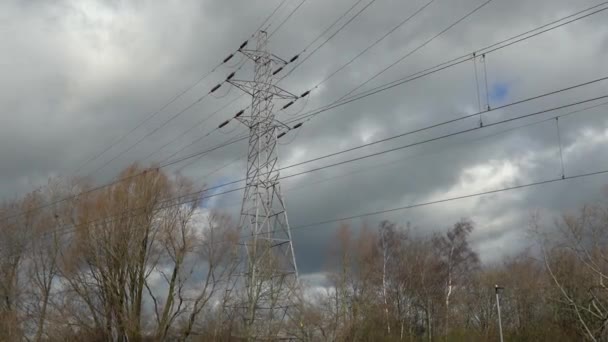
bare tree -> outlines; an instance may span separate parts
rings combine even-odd
[[[52,179],[44,190],[37,192],[39,200],[36,205],[40,206],[44,203],[55,203],[42,210],[36,211],[34,228],[30,240],[30,246],[28,256],[29,263],[28,271],[28,284],[29,300],[32,311],[30,315],[30,321],[35,322],[34,335],[33,341],[42,341],[48,322],[48,316],[52,306],[53,292],[57,286],[57,279],[59,274],[58,263],[63,246],[66,224],[70,221],[65,219],[70,216],[70,202],[60,200],[67,195],[68,186]]]
[[[41,199],[37,191],[25,196],[22,200],[9,202],[4,205],[1,211],[3,217],[11,217],[1,221],[0,232],[0,334],[16,340],[26,336],[22,322],[26,319],[22,314],[26,310],[23,306],[25,267],[29,244],[36,222],[36,213],[33,209],[39,205]]]
[[[93,191],[94,185],[78,181],[69,184],[51,181],[49,185],[18,200],[4,202],[0,210],[0,255],[0,341],[133,341],[153,340],[161,341],[233,341],[235,336],[251,337],[240,321],[242,298],[234,286],[241,254],[236,247],[242,238],[228,218],[202,207],[200,192],[186,178],[157,171],[146,171],[134,164],[118,176],[123,180]],[[444,234],[424,234],[384,220],[377,229],[341,226],[329,253],[326,283],[313,289],[303,286],[292,289],[294,310],[280,332],[303,341],[431,341],[440,337],[463,340],[493,340],[497,335],[496,312],[493,285],[497,283],[506,287],[501,299],[503,326],[507,340],[533,341],[608,340],[608,205],[597,204],[563,216],[551,226],[544,227],[536,216],[531,230],[540,243],[538,258],[533,250],[526,250],[500,263],[480,265],[479,259],[468,242],[474,226],[468,219],[457,222]],[[277,325],[261,324],[253,329],[277,329]]]
[[[156,239],[156,248],[160,250],[156,260],[149,260],[147,266],[149,270],[144,277],[144,284],[154,304],[154,312],[157,324],[155,338],[162,341],[168,337],[169,331],[176,319],[187,310],[187,298],[185,298],[185,287],[189,277],[194,270],[191,266],[189,273],[185,271],[185,263],[200,242],[196,231],[197,227],[192,218],[200,204],[198,199],[194,198],[189,204],[182,204],[178,201],[170,206],[166,205],[166,209],[160,210],[155,219],[159,227],[152,239]],[[153,269],[161,274],[166,283],[167,289],[164,296],[163,307],[159,307],[158,297],[150,287],[148,278]],[[180,179],[177,185],[178,189],[177,193],[182,195],[193,191],[191,185]],[[158,260],[161,260],[161,265],[158,265]],[[163,268],[169,269],[167,273]]]
[[[558,229],[559,235],[553,238],[541,229],[540,219],[537,215],[532,218],[532,230],[538,237],[544,260],[545,267],[554,285],[561,295],[564,305],[573,312],[579,325],[581,332],[586,339],[593,341],[599,341],[608,339],[608,211],[605,207],[597,206],[584,206],[577,215],[565,215],[555,224]]]
[[[395,257],[393,254],[393,247],[397,240],[395,232],[395,225],[387,221],[383,221],[379,227],[380,245],[382,256],[382,291],[384,304],[385,322],[387,330],[387,335],[391,336],[391,327],[389,319],[388,288],[388,275],[387,273],[391,257]]]
[[[468,237],[475,227],[470,220],[461,220],[454,225],[444,236],[437,236],[434,238],[435,246],[440,256],[441,268],[441,272],[445,280],[445,310],[444,335],[447,341],[449,332],[450,302],[452,295],[458,285],[462,286],[472,270],[478,266],[479,260],[477,254],[473,252],[468,243]]]
[[[221,311],[226,309],[226,302],[231,299],[226,297],[230,292],[226,291],[234,274],[238,266],[237,249],[238,236],[236,227],[232,226],[228,218],[218,215],[211,215],[206,218],[207,223],[204,227],[201,233],[201,241],[197,249],[200,260],[206,264],[206,270],[203,285],[197,289],[197,293],[194,298],[186,324],[181,334],[181,339],[186,340],[192,332],[197,318],[203,310],[209,306],[209,302],[215,297],[218,292],[222,293],[218,301],[218,317],[225,317],[225,313]],[[217,324],[213,331],[213,339],[216,340],[220,338],[222,324]]]
[[[171,189],[167,176],[159,172],[143,172],[136,165],[125,170],[120,176],[124,181],[80,199],[73,222],[75,233],[70,252],[64,255],[62,275],[72,294],[78,297],[84,307],[88,308],[90,320],[87,325],[93,325],[93,330],[100,331],[108,338],[119,340],[138,340],[142,338],[141,324],[145,282],[158,258],[158,252],[155,246],[155,240],[161,226],[158,217],[158,209],[171,194]]]

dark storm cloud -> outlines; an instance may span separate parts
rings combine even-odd
[[[123,135],[172,96],[205,74],[250,35],[279,2],[228,1],[180,2],[124,1],[3,2],[0,6],[0,34],[4,46],[0,56],[2,120],[0,140],[3,157],[1,187],[5,198],[43,184],[48,176],[65,175]],[[549,122],[501,133],[505,130],[568,112],[564,110],[403,150],[286,180],[283,184],[291,222],[296,227],[307,223],[536,181],[561,175],[555,127]],[[326,112],[305,124],[292,143],[279,147],[283,166],[478,111],[473,64],[467,63]],[[607,75],[608,32],[607,15],[603,13],[486,56],[491,105],[496,106]],[[530,211],[538,208],[552,214],[598,197],[606,177],[595,177],[416,209],[352,221],[372,226],[385,217],[403,224],[410,220],[423,233],[445,229],[460,217],[471,217],[479,226],[472,239],[486,261],[525,247],[523,239]],[[543,0],[494,0],[489,5],[369,83],[362,91],[462,55],[595,4],[591,1]],[[483,2],[479,0],[435,1],[425,11],[315,90],[303,111],[310,110],[332,102],[421,44]],[[378,0],[279,85],[297,94],[314,86],[426,2]],[[224,98],[206,98],[93,176],[103,182],[129,163],[143,158],[175,138],[181,137],[145,161],[164,159],[249,104],[245,97],[186,134],[182,134],[240,93],[234,88]],[[560,120],[566,171],[570,175],[608,168],[606,155],[607,135],[606,106]],[[349,0],[324,1],[308,0],[271,39],[270,48],[283,58],[290,59],[353,3]],[[84,176],[140,139],[174,114],[199,98],[232,71],[223,67],[79,173]],[[242,159],[208,177],[202,177],[246,153],[244,141],[212,152],[181,172],[211,186],[244,175]],[[317,271],[324,266],[324,255],[337,223],[293,231],[301,270],[305,273]],[[482,117],[486,124],[608,92],[608,82],[595,85],[486,114]],[[474,118],[285,171],[285,175],[473,127],[478,119]],[[244,130],[233,123],[222,133],[215,132],[179,155],[187,155],[219,144]],[[213,198],[213,206],[238,213],[239,193]],[[300,1],[289,0],[270,22],[272,31]],[[478,63],[482,108],[486,105],[482,63]],[[251,72],[246,66],[239,75],[244,78]],[[290,110],[279,117],[289,121]],[[292,111],[301,110],[302,103],[295,104]]]

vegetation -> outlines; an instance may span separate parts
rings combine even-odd
[[[229,289],[238,275],[239,256],[237,243],[240,233],[227,217],[202,211],[200,191],[184,178],[131,166],[118,177],[123,180],[99,190],[83,181],[67,184],[55,182],[18,200],[5,202],[0,210],[0,314],[0,341],[231,341],[238,335],[238,316],[228,304],[234,295]],[[326,286],[319,292],[303,284],[293,304],[288,330],[298,341],[498,341],[495,284],[505,287],[500,296],[503,329],[506,341],[608,341],[608,205],[585,206],[575,214],[568,214],[545,226],[538,215],[532,217],[529,232],[535,246],[498,264],[483,264],[468,242],[476,224],[464,219],[435,234],[421,236],[416,230],[385,221],[376,228],[341,226],[336,233],[336,242],[327,253]]]

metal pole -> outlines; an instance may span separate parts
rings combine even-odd
[[[502,329],[501,314],[500,306],[499,293],[500,290],[505,289],[502,287],[497,286],[499,285],[495,285],[495,292],[497,309],[498,317],[498,321],[500,338],[500,342],[504,342]]]

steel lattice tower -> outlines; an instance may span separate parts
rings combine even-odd
[[[267,51],[267,32],[259,31],[256,38],[257,44],[255,50],[238,50],[255,63],[253,81],[232,80],[228,82],[253,96],[250,116],[242,115],[236,119],[249,128],[249,137],[246,179],[246,184],[241,208],[239,227],[246,237],[240,240],[243,250],[242,273],[243,277],[243,302],[240,306],[246,338],[250,340],[262,339],[267,340],[287,339],[284,323],[288,318],[291,304],[294,297],[294,288],[297,284],[298,274],[286,208],[280,189],[277,149],[277,136],[286,126],[275,119],[273,100],[278,98],[296,100],[298,97],[276,86],[272,68],[285,66],[286,62]]]

